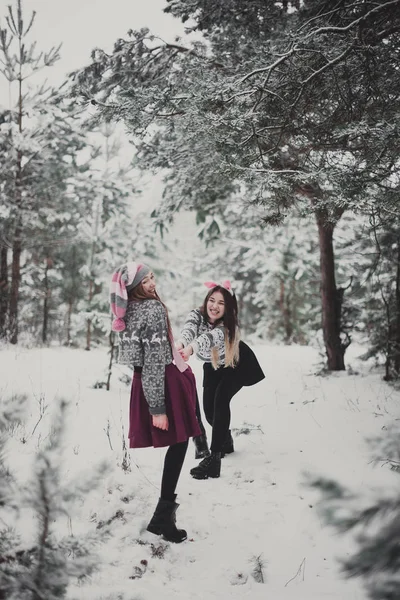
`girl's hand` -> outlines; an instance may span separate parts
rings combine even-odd
[[[182,342],[179,341],[175,343],[175,348],[179,351],[183,349],[183,345]]]
[[[189,358],[193,353],[193,349],[191,345],[188,345],[188,346],[184,348],[179,351],[181,356],[182,356],[183,360],[187,362],[189,359]]]
[[[168,422],[168,418],[166,414],[162,414],[158,415],[152,415],[152,423],[154,427],[167,431],[168,431],[169,424]]]

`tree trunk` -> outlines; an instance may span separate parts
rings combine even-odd
[[[394,352],[394,369],[397,378],[400,374],[400,236],[397,239],[397,255],[396,278],[396,290],[395,294],[396,308],[395,307],[396,314],[395,327]]]
[[[87,320],[86,345],[86,350],[90,352],[91,346],[91,320],[89,317]],[[89,295],[88,300],[89,310],[90,310],[92,298],[93,298],[93,291],[94,283],[92,277],[92,275],[90,275],[89,290]]]
[[[292,338],[293,332],[293,327],[291,310],[290,303],[290,295],[285,293],[285,284],[284,280],[280,280],[280,308],[282,316],[285,335],[285,343],[290,344]]]
[[[18,341],[18,306],[20,282],[20,267],[22,248],[22,217],[21,213],[22,205],[22,152],[18,149],[15,179],[15,196],[16,212],[17,218],[13,243],[11,284],[9,313],[10,335],[10,342],[15,345]],[[18,24],[19,30],[19,65],[18,88],[18,128],[20,135],[22,132],[22,108],[23,104],[22,85],[22,66],[24,62],[24,51],[22,37],[22,21],[20,20]]]
[[[48,327],[49,313],[49,307],[50,291],[49,286],[48,273],[50,266],[50,259],[46,258],[44,277],[44,291],[43,314],[42,337],[43,344],[47,342]]]
[[[91,347],[91,320],[89,319],[87,319],[87,323],[86,340],[86,348],[84,348],[88,351],[90,351]]]
[[[334,225],[326,221],[323,214],[316,212],[316,217],[319,235],[320,257],[321,289],[322,315],[322,321],[323,335],[327,357],[327,365],[329,370],[336,371],[345,369],[344,358],[345,347],[341,342],[340,334],[341,318],[341,310],[343,294],[343,289],[338,290],[336,286],[333,243],[333,237]]]
[[[16,230],[13,244],[12,253],[11,285],[10,293],[9,314],[10,343],[15,344],[18,342],[18,305],[20,282],[21,277],[20,272],[20,266],[22,249],[21,236],[21,228],[18,226]]]
[[[0,248],[0,338],[5,337],[6,335],[6,324],[8,308],[8,266],[7,262],[8,256],[8,250],[5,246]]]
[[[73,300],[71,297],[68,302],[67,316],[66,319],[66,345],[69,347],[71,344],[71,321],[73,306]]]
[[[107,377],[106,384],[106,390],[109,391],[110,389],[110,384],[114,359],[115,349],[115,333],[111,330],[110,329],[109,340],[109,353],[110,357],[108,367]]]

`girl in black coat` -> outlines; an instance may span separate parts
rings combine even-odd
[[[203,459],[198,466],[191,470],[191,475],[197,479],[215,478],[220,476],[221,457],[234,451],[230,428],[230,403],[234,395],[244,386],[250,386],[262,380],[265,376],[253,351],[240,338],[237,301],[229,281],[224,281],[221,285],[211,281],[205,284],[210,289],[201,308],[190,311],[176,346],[185,360],[189,360],[190,355],[195,354],[204,362],[203,395],[203,407],[207,421],[212,427],[211,454]],[[194,439],[197,447],[208,450],[205,434]]]

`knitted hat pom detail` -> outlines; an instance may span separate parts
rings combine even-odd
[[[112,323],[112,330],[116,332],[120,332],[124,330],[126,327],[125,321],[121,318],[116,318]]]

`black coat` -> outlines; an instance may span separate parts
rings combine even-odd
[[[239,345],[239,361],[234,369],[239,380],[243,386],[251,386],[261,381],[265,376],[257,359],[254,352],[247,344],[240,340]]]
[[[227,376],[231,373],[233,377],[238,380],[239,385],[244,386],[251,386],[261,381],[265,376],[257,359],[252,349],[247,344],[240,340],[239,345],[239,361],[235,367],[220,367],[215,371],[211,363],[204,363],[204,372],[203,387],[214,384],[220,379],[222,375]]]

